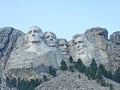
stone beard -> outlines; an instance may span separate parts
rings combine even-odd
[[[45,42],[48,46],[52,47],[56,47],[57,45],[57,38],[55,34],[51,32],[45,32],[44,36]]]

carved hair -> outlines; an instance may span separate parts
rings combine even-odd
[[[39,33],[41,39],[42,37],[43,39],[43,35],[44,35],[42,30],[37,26],[33,25],[35,26],[30,27],[30,29],[26,34],[24,40],[25,43],[29,42],[28,41],[28,37],[29,39],[28,35],[30,31],[34,29],[39,31],[40,35]]]
[[[56,35],[52,32],[45,32],[43,37],[45,38],[45,36],[49,33],[50,33],[55,36],[56,40],[57,39]]]
[[[58,45],[60,45],[60,41],[65,41],[67,45],[68,48],[69,46],[69,44],[67,40],[62,38],[60,39],[58,39]]]

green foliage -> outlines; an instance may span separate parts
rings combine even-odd
[[[11,87],[11,82],[9,77],[7,77],[6,80],[6,85],[7,87]]]
[[[49,74],[51,74],[54,78],[56,75],[56,69],[52,66],[50,66],[49,69]]]
[[[86,67],[83,63],[81,59],[78,59],[78,61],[74,63],[74,66],[78,71],[83,73],[84,71],[85,73]]]
[[[30,81],[26,80],[23,79],[23,80],[18,79],[18,83],[17,88],[19,90],[35,90],[35,87],[41,84],[43,82],[39,79],[31,79]]]
[[[81,79],[81,75],[78,75],[78,78]]]
[[[98,83],[101,79],[102,81],[102,74],[99,68],[98,69],[96,73],[96,77],[95,77],[98,81]]]
[[[67,66],[66,62],[63,60],[61,62],[60,70],[63,70],[64,71],[68,69]]]
[[[103,76],[107,77],[108,73],[107,75],[107,70],[105,68],[101,63],[99,66],[99,68]]]
[[[73,63],[73,60],[72,56],[70,56],[69,61],[71,63]]]
[[[42,83],[42,81],[37,79],[36,80],[34,79],[29,80],[31,81],[26,80],[22,79],[24,80],[20,80],[20,78],[16,79],[17,78],[11,78],[7,77],[6,79],[6,83],[7,87],[13,88],[14,87],[18,88],[16,89],[19,90],[36,90],[34,88]]]
[[[74,72],[74,67],[73,66],[69,66],[69,70],[72,72]]]
[[[44,81],[48,81],[48,79],[46,75],[43,75],[43,79]]]
[[[6,80],[6,85],[11,88],[14,87],[16,87],[17,82],[16,78],[11,78],[7,77]]]
[[[109,71],[111,70],[107,71],[107,78],[112,79],[113,81],[114,77],[111,71]]]
[[[119,83],[120,83],[120,66],[114,73],[114,80]]]
[[[106,84],[105,80],[101,79],[103,80],[100,80],[101,87],[102,86],[106,86]]]
[[[97,69],[97,65],[96,62],[93,58],[92,61],[90,65],[90,77],[91,75],[92,79],[95,79],[98,67]]]
[[[110,90],[114,90],[113,85],[111,84],[109,85],[110,89]]]
[[[87,67],[85,73],[86,76],[89,77],[90,77],[90,67]]]

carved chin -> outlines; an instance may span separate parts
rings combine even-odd
[[[38,42],[42,42],[42,39],[38,39],[32,38],[34,39],[28,40],[33,43]]]
[[[55,47],[56,45],[56,43],[52,42],[48,42],[47,45],[51,47]]]
[[[63,55],[68,55],[68,52],[67,51],[63,51],[62,54]]]

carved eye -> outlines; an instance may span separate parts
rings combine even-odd
[[[50,37],[52,37],[52,38],[56,39],[56,37],[54,35]]]
[[[47,36],[44,38],[49,38],[51,36]]]
[[[33,32],[31,31],[27,32],[30,34]]]
[[[35,30],[34,31],[35,33],[39,33],[39,31]]]
[[[84,43],[84,41],[78,41],[78,43]]]
[[[74,45],[77,45],[77,42],[74,42]]]
[[[64,46],[64,44],[60,44],[60,46]]]

